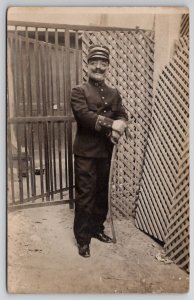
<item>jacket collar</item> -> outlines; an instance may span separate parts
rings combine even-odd
[[[89,78],[88,82],[93,85],[97,87],[100,87],[105,86],[105,82],[103,80],[102,82],[96,81],[91,78]]]

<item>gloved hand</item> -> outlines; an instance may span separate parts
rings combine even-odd
[[[112,127],[113,131],[117,131],[121,136],[123,134],[127,126],[127,122],[126,122],[123,120],[116,120],[114,121],[113,122]]]
[[[112,130],[112,132],[110,138],[110,139],[113,144],[117,144],[119,140],[119,138],[122,136],[116,131]]]

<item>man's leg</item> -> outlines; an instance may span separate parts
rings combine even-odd
[[[91,239],[91,235],[90,222],[95,196],[96,188],[96,170],[95,159],[75,156],[74,167],[75,165],[75,194],[76,192],[75,199],[76,197],[75,204],[74,232],[75,237],[79,245],[89,244]]]
[[[97,176],[96,193],[96,197],[93,208],[91,222],[91,229],[93,233],[102,233],[104,229],[104,225],[103,224],[105,221],[107,216],[108,210],[108,183],[109,179],[110,163],[110,159],[102,158],[104,159],[96,159]]]

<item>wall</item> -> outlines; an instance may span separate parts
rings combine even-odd
[[[154,65],[154,91],[155,91],[159,75],[162,70],[167,63],[168,63],[174,52],[175,42],[178,40],[179,36],[181,20],[182,14],[178,14],[170,15],[172,14],[168,15],[156,15],[155,22],[155,44]]]
[[[13,20],[24,21],[33,22],[31,21],[38,22],[57,23],[62,24],[85,25],[104,26],[120,27],[129,28],[134,28],[137,26],[147,29],[152,29],[153,25],[154,14],[144,14],[143,19],[141,16],[137,16],[137,11],[132,8],[111,8],[111,10],[106,8],[66,8],[32,7],[28,8],[24,7],[19,7],[15,8],[10,8],[8,11],[8,20]]]

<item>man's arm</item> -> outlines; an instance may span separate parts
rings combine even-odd
[[[115,90],[117,91],[117,110],[116,110],[114,119],[117,120],[121,120],[128,121],[128,117],[126,111],[125,113],[125,109],[122,103],[122,99],[118,91],[119,90]]]
[[[125,111],[124,107],[122,103],[122,99],[118,91],[116,89],[117,95],[117,109],[116,109],[114,118],[115,120],[112,125],[112,132],[110,138],[113,144],[117,144],[118,141],[121,136],[124,132],[127,126],[128,117],[126,112]]]

